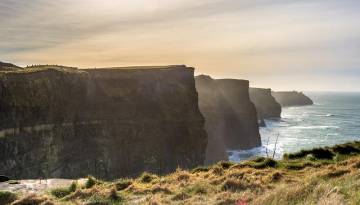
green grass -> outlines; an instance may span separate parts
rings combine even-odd
[[[85,188],[90,188],[94,186],[94,185],[98,183],[97,179],[96,178],[92,176],[88,176],[87,179],[86,183],[85,184]]]
[[[128,179],[119,179],[121,180],[117,180],[115,183],[116,190],[120,191],[125,189],[129,187],[132,183],[132,180]]]
[[[63,198],[69,195],[77,190],[77,186],[78,187],[76,182],[72,182],[70,186],[68,187],[63,187],[55,188],[51,190],[50,191],[51,195],[57,198]]]
[[[72,193],[69,189],[69,188],[62,187],[60,188],[55,188],[50,191],[51,195],[52,195],[57,198],[65,198],[63,197],[67,196]]]
[[[330,160],[334,158],[337,154],[340,155],[347,155],[356,154],[360,153],[360,142],[358,141],[354,141],[356,142],[342,144],[331,147],[317,148],[306,150],[302,150],[298,152],[288,154],[284,154],[284,159],[294,160],[295,159],[300,159],[305,158],[310,156],[313,158],[317,159]]]
[[[255,159],[250,161],[246,161],[242,163],[240,163],[240,165],[258,169],[270,168],[274,168],[278,166],[278,162],[276,160],[269,158],[259,157]]]
[[[15,193],[7,191],[0,191],[0,204],[7,205],[5,204],[9,204],[17,199],[17,195]]]
[[[194,173],[203,172],[208,172],[210,169],[210,167],[202,166],[198,166],[200,167],[197,167],[191,170],[193,171],[190,172]]]
[[[319,148],[308,150],[303,150],[297,153],[288,154],[286,159],[276,160],[270,158],[260,157],[239,163],[220,162],[212,166],[200,167],[190,170],[177,169],[176,172],[167,175],[159,176],[146,172],[134,179],[121,179],[109,182],[99,180],[93,177],[89,176],[85,187],[81,188],[74,184],[65,189],[57,190],[57,197],[50,197],[52,201],[70,204],[172,204],[178,205],[189,204],[234,204],[241,199],[250,205],[259,205],[290,204],[294,205],[307,204],[313,205],[318,204],[360,204],[360,168],[359,141],[331,147]]]
[[[139,177],[139,181],[143,183],[149,183],[158,178],[157,177],[157,176],[153,174],[146,172],[145,172]]]

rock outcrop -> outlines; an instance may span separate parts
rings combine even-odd
[[[206,154],[206,163],[211,164],[221,160],[227,159],[226,149],[247,149],[262,145],[258,128],[256,110],[254,105],[249,98],[249,82],[245,80],[227,79],[215,80],[208,76],[203,75],[196,77],[196,87],[199,94],[199,106],[201,111],[205,118],[205,125],[208,135],[208,144]]]
[[[286,91],[284,92],[272,92],[272,94],[276,100],[282,107],[293,106],[313,105],[313,101],[307,96],[301,92],[293,91]]]
[[[251,101],[253,102],[256,108],[258,117],[260,122],[264,122],[264,119],[271,118],[280,118],[281,116],[281,107],[280,105],[275,99],[272,95],[271,89],[257,88],[250,88],[249,91]]]
[[[4,174],[13,178],[36,178],[43,177],[76,178],[91,175],[106,179],[137,175],[145,171],[157,173],[166,173],[174,170],[178,167],[190,168],[203,164],[205,157],[205,152],[207,141],[206,133],[204,129],[204,119],[199,110],[197,95],[193,73],[195,69],[182,66],[114,68],[81,70],[55,67],[28,70],[19,72],[0,72],[0,174]]]

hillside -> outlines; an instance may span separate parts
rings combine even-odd
[[[360,204],[359,186],[360,164],[360,142],[354,142],[331,147],[319,148],[311,150],[305,150],[291,154],[286,154],[283,160],[276,161],[268,158],[258,158],[237,164],[222,162],[210,167],[199,167],[190,171],[179,169],[169,175],[159,176],[147,173],[143,173],[140,177],[133,179],[123,179],[107,182],[90,177],[83,183],[73,184],[68,187],[54,189],[32,195],[21,196],[8,192],[0,192],[0,203],[15,201],[13,204],[52,204],[223,204],[252,204],[256,205],[281,204]]]

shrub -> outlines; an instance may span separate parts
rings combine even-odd
[[[291,159],[298,159],[303,158],[310,154],[311,154],[317,159],[332,159],[334,155],[334,153],[328,148],[313,148],[315,149],[307,150],[302,150],[298,152],[284,155],[284,158]]]
[[[0,204],[9,204],[17,199],[17,195],[15,193],[7,191],[0,191]]]
[[[268,158],[264,158],[266,159],[261,162],[255,163],[254,163],[252,167],[259,169],[271,167],[273,168],[277,166],[277,161],[273,160],[275,159]]]
[[[317,159],[313,156],[315,155],[309,154],[306,156],[306,160],[310,161],[314,161]]]
[[[334,146],[333,149],[334,152],[340,154],[345,154],[343,155],[355,153],[360,153],[360,150],[357,146],[356,148],[356,143],[346,143],[348,144],[336,145]]]
[[[53,189],[50,191],[51,195],[52,195],[57,198],[63,198],[71,193],[72,192],[68,189],[70,188],[56,188],[54,189]]]
[[[149,183],[153,181],[156,177],[156,175],[151,174],[147,172],[144,172],[139,178],[140,182],[145,183]]]
[[[88,175],[87,180],[85,184],[85,188],[90,188],[94,186],[97,182],[96,178],[93,177],[93,176],[89,176]]]
[[[75,192],[77,188],[77,183],[76,182],[72,182],[72,183],[69,187],[69,191],[71,192]]]
[[[116,182],[115,183],[116,190],[120,191],[125,189],[129,187],[132,183],[133,182],[129,179],[121,179]]]
[[[263,157],[257,157],[251,161],[255,162],[262,162],[267,158]]]

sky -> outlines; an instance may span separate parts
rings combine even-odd
[[[55,0],[0,0],[0,61],[10,62],[23,66],[34,64],[57,64],[87,68],[114,66],[183,64],[196,68],[195,74],[207,74],[217,78],[231,78],[248,79],[252,87],[263,87],[278,90],[325,91],[360,91],[360,0],[203,0],[199,1],[189,0]]]

